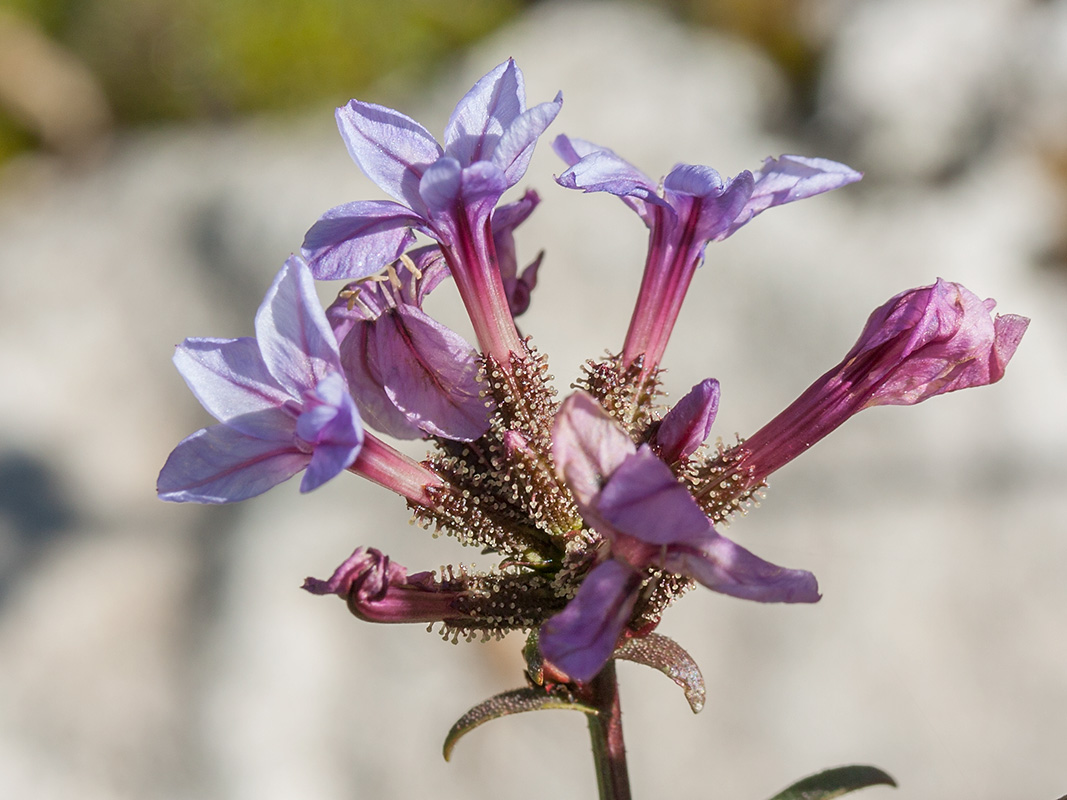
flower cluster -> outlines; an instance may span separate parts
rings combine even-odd
[[[489,636],[520,629],[530,633],[531,678],[535,684],[582,686],[615,657],[661,664],[666,656],[633,645],[664,640],[654,631],[666,606],[696,583],[725,595],[762,602],[812,603],[821,595],[811,572],[771,565],[717,531],[782,466],[861,409],[880,404],[913,404],[942,393],[999,381],[1029,322],[1024,317],[992,315],[993,304],[946,280],[897,295],[872,313],[854,348],[775,419],[733,447],[706,448],[721,394],[718,381],[703,380],[670,409],[661,406],[660,363],[688,288],[709,243],[724,240],[765,210],[847,185],[861,176],[841,163],[786,155],[726,180],[709,167],[680,163],[658,183],[606,148],[561,135],[553,143],[565,166],[556,180],[561,187],[614,194],[638,214],[650,232],[643,280],[619,354],[586,363],[578,391],[559,401],[542,356],[513,321],[529,304],[542,256],[519,271],[513,232],[540,202],[534,191],[501,205],[526,172],[535,143],[561,110],[561,96],[527,109],[522,74],[510,59],[484,76],[459,102],[446,125],[443,147],[417,122],[394,110],[354,100],[337,112],[338,127],[354,161],[392,200],[360,200],[329,210],[307,232],[302,251],[283,266],[256,317],[256,338],[185,340],[174,356],[179,370],[203,406],[220,421],[180,442],[159,474],[158,492],[165,500],[216,503],[247,499],[306,469],[300,489],[307,492],[347,469],[403,496],[419,521],[500,558],[495,570],[410,573],[376,550],[359,548],[326,580],[307,579],[308,592],[340,595],[356,617],[377,622],[440,622],[446,635]],[[469,314],[477,341],[470,343],[423,311],[424,298],[450,276]],[[426,438],[433,450],[420,464],[363,427],[393,438]],[[348,281],[326,311],[315,296],[314,279]],[[412,250],[418,233],[433,241]]]

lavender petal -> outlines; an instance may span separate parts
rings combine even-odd
[[[293,476],[308,464],[310,456],[294,447],[291,433],[287,441],[257,439],[246,435],[223,423],[196,432],[184,440],[172,451],[157,480],[157,492],[161,499],[174,502],[223,503],[241,501],[258,495]]]

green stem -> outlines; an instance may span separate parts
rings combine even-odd
[[[596,771],[600,800],[630,800],[631,796],[622,729],[621,710],[614,660],[609,662],[589,685],[591,704],[597,708],[598,714],[587,717]]]

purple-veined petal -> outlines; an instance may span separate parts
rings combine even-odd
[[[595,502],[604,482],[637,448],[617,422],[606,413],[595,399],[585,392],[577,391],[565,399],[555,419],[552,436],[552,453],[558,475],[565,481],[575,498],[581,512],[591,524],[596,524],[585,515],[596,516]]]
[[[421,125],[400,112],[379,105],[352,100],[345,106],[337,109],[336,118],[341,135],[352,158],[364,173],[388,194],[417,212],[421,210],[419,204],[418,185],[425,169],[442,155],[443,151],[432,135]]]
[[[300,397],[304,391],[314,388],[329,372],[341,372],[338,345],[318,299],[310,271],[300,258],[293,256],[286,263],[276,277],[257,313],[255,325],[259,346],[268,370],[283,388],[295,397]]]
[[[635,454],[627,456],[611,474],[595,501],[598,512],[614,531],[621,532],[648,544],[663,545],[702,542],[712,530],[711,524],[687,490],[675,477],[668,467],[646,445],[642,445]],[[609,536],[613,531],[601,531]]]
[[[720,395],[719,382],[713,379],[706,379],[692,388],[663,418],[655,432],[652,442],[654,448],[665,462],[672,463],[692,455],[707,439],[715,419]]]
[[[699,546],[681,545],[668,547],[659,565],[666,570],[692,578],[713,591],[744,599],[761,602],[810,603],[820,600],[817,581],[814,575],[808,571],[783,568],[761,559],[732,541],[716,533],[712,533]]]
[[[423,220],[402,205],[388,201],[357,201],[336,207],[326,212],[306,233],[302,250],[314,277],[320,280],[352,280],[364,278],[379,272],[384,266],[396,260],[415,240],[411,227],[422,227]]]
[[[297,449],[290,434],[288,441],[266,440],[250,437],[223,423],[196,432],[181,442],[170,455],[158,478],[157,491],[161,499],[176,502],[225,503],[244,500],[258,495],[293,476],[308,464],[311,455]]]
[[[415,306],[401,306],[382,317],[375,323],[367,341],[367,359],[389,398],[411,423],[427,433],[458,441],[471,441],[483,435],[489,428],[489,410],[480,394],[482,386],[477,379],[479,369],[475,351],[461,336],[437,322]]]
[[[665,206],[666,202],[657,195],[657,185],[649,177],[610,150],[598,150],[586,156],[559,175],[555,181],[565,188],[579,189],[585,192],[607,192],[623,198],[635,198],[643,201]]]
[[[444,139],[447,154],[455,158],[465,167],[475,162],[491,158],[499,139],[517,117],[526,110],[523,74],[511,58],[481,77],[457,104],[447,124]]]
[[[784,155],[778,159],[768,158],[761,169],[756,173],[753,191],[744,209],[727,229],[721,232],[715,239],[720,241],[731,235],[755,216],[769,208],[812,196],[841,187],[860,180],[863,175],[843,164],[826,159]]]
[[[753,188],[753,176],[746,170],[723,184],[717,172],[708,167],[682,164],[676,166],[666,178],[664,184],[665,196],[677,214],[679,226],[691,231],[692,245],[702,254],[706,243],[715,239],[732,225],[739,214],[743,213]]]
[[[586,140],[567,136],[566,134],[560,134],[552,142],[552,149],[568,166],[572,166],[585,157],[593,153],[601,151],[612,153],[609,149]]]
[[[612,559],[597,566],[585,577],[576,595],[561,612],[549,619],[540,629],[539,646],[546,660],[575,680],[589,681],[597,674],[610,657],[631,616],[641,584],[642,576],[623,563]]]
[[[276,408],[292,398],[277,383],[267,370],[262,358],[257,341],[249,336],[238,339],[187,339],[176,348],[173,360],[180,373],[193,393],[207,411],[221,422],[243,417],[250,419],[255,412]],[[239,429],[256,437],[256,432],[238,425]]]
[[[363,422],[378,431],[400,439],[419,439],[425,434],[404,412],[397,407],[384,388],[376,359],[371,363],[371,345],[367,342],[375,336],[374,330],[378,321],[354,324],[342,342],[340,348],[342,364]]]
[[[508,127],[499,141],[493,154],[492,161],[503,170],[508,187],[515,185],[525,173],[531,159],[536,142],[559,113],[562,105],[562,93],[558,93],[554,101],[542,103],[524,112]]]

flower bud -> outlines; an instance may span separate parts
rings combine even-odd
[[[462,593],[442,590],[429,571],[408,576],[407,570],[374,548],[359,548],[342,563],[327,581],[307,578],[302,588],[314,594],[335,594],[346,599],[350,610],[355,616],[366,621],[384,623],[431,622],[462,618],[464,614],[455,610],[453,603]]]

